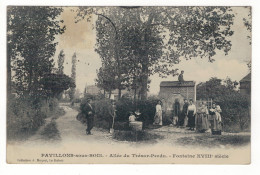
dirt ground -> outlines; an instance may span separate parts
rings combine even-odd
[[[185,128],[179,128],[171,126],[164,126],[160,128],[154,129],[146,129],[145,132],[156,135],[161,137],[156,137],[150,140],[134,142],[124,141],[119,141],[113,138],[109,131],[94,127],[92,130],[93,135],[86,135],[85,131],[87,127],[76,119],[77,111],[73,109],[68,106],[64,104],[60,106],[65,110],[66,114],[62,116],[55,120],[47,117],[46,124],[39,129],[36,134],[31,137],[26,141],[23,141],[23,143],[18,143],[28,145],[34,144],[46,145],[54,143],[55,144],[66,145],[67,142],[82,143],[86,142],[87,143],[113,144],[134,145],[146,145],[153,144],[151,145],[162,144],[177,147],[193,147],[216,148],[229,148],[245,146],[250,143],[250,133],[227,133],[223,132],[222,135],[217,136],[213,135],[209,132],[203,133],[197,133],[193,131],[190,131]]]

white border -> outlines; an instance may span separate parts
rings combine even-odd
[[[1,0],[0,5],[0,9],[1,13],[0,18],[0,38],[1,58],[0,71],[1,83],[0,90],[1,94],[0,113],[1,111],[0,120],[0,174],[9,175],[23,174],[30,175],[50,175],[95,174],[121,174],[150,174],[148,175],[157,174],[163,175],[170,174],[192,174],[206,174],[210,175],[219,174],[230,174],[243,175],[247,174],[254,175],[259,173],[258,169],[260,169],[259,165],[260,159],[260,132],[259,130],[260,126],[259,109],[259,103],[260,83],[259,84],[260,70],[259,51],[260,47],[259,43],[260,23],[260,5],[259,0],[188,0],[141,0],[137,1],[131,0],[124,1],[114,0],[97,0],[93,1],[79,0],[65,0],[61,1],[45,0]],[[6,98],[6,19],[6,5],[64,5],[69,6],[88,5],[94,6],[131,5],[138,5],[142,6],[150,5],[169,6],[194,5],[198,6],[201,5],[205,6],[209,5],[234,6],[252,6],[253,14],[253,22],[252,57],[253,61],[252,92],[252,142],[252,161],[251,165],[180,165],[12,165],[6,164],[6,135],[6,128],[5,124],[6,120],[6,112],[5,108]]]

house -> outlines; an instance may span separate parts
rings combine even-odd
[[[89,85],[87,86],[86,87],[86,92],[89,94],[93,95],[97,95],[102,93],[103,94],[104,92],[105,91],[99,88],[95,85]],[[111,93],[110,99],[118,99],[118,89],[114,90]],[[121,95],[122,95],[130,93],[128,90],[121,90]],[[109,93],[107,92],[106,91],[106,95],[107,99],[109,97]]]
[[[249,74],[245,76],[245,77],[240,80],[240,92],[241,94],[251,96],[251,73],[249,73]]]
[[[93,95],[97,95],[103,92],[102,91],[102,90],[95,85],[90,85],[86,86],[86,92],[89,94]]]

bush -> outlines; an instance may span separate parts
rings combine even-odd
[[[233,131],[229,129],[234,128],[234,132],[240,131],[242,130],[249,129],[250,127],[250,123],[251,119],[250,114],[250,101],[249,97],[241,95],[240,93],[233,93],[228,95],[227,95],[217,99],[217,104],[221,106],[222,112],[222,118],[224,125],[224,130],[231,131]]]
[[[97,99],[93,101],[92,106],[94,108],[95,112],[95,117],[94,124],[97,128],[98,127],[106,129],[109,129],[109,123],[112,118],[109,114],[109,108],[111,104],[110,100],[108,99],[102,99],[97,98]],[[80,112],[82,112],[81,106],[85,106],[83,105],[87,102],[87,98],[94,98],[94,96],[86,96],[85,98],[81,100],[81,102],[78,112],[79,110],[79,114],[77,116],[77,120],[81,121],[82,123],[86,123],[86,119],[84,115]]]
[[[154,97],[150,97],[146,100],[140,100],[136,101],[136,104],[132,99],[124,98],[123,98],[116,103],[117,109],[117,120],[120,121],[128,121],[129,112],[131,111],[133,112],[138,109],[139,109],[141,114],[140,119],[140,120],[144,122],[144,126],[146,126],[153,123],[154,117],[156,110],[155,108],[158,101],[158,98]]]
[[[134,112],[135,110],[139,109],[141,114],[140,119],[144,124],[144,126],[148,126],[148,125],[153,123],[155,112],[155,107],[157,103],[158,99],[154,97],[151,97],[146,100],[142,100],[136,101],[136,103],[131,99],[126,96],[123,96],[120,100],[116,102],[116,115],[114,128],[117,129],[123,130],[127,130],[129,113],[130,111]],[[112,119],[112,118],[109,114],[109,109],[111,106],[111,101],[110,99],[94,97],[95,96],[86,96],[81,102],[81,106],[85,103],[87,98],[94,98],[94,100],[92,106],[94,107],[95,111],[95,115],[96,115],[94,123],[96,127],[100,127],[105,129],[109,129],[109,122],[111,125]],[[79,114],[77,118],[84,123],[85,122],[81,115]],[[81,110],[79,110],[80,114]]]
[[[65,111],[60,111],[58,108],[58,100],[56,99],[51,99],[47,101],[45,100],[32,100],[28,97],[23,97],[17,98],[13,97],[9,99],[8,98],[7,109],[7,136],[8,138],[12,138],[27,137],[35,132],[38,128],[44,124],[45,120],[45,118],[52,115],[53,114],[57,113],[61,114]]]

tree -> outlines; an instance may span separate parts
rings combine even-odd
[[[51,73],[53,74],[45,74],[43,78],[40,80],[40,84],[42,85],[44,90],[47,97],[59,98],[60,94],[64,91],[70,88],[75,88],[75,84],[72,78],[71,78],[64,74],[55,74]]]
[[[189,59],[198,57],[207,58],[212,62],[215,60],[212,57],[216,54],[216,50],[222,50],[227,54],[232,45],[228,37],[234,34],[230,27],[233,23],[233,18],[232,9],[228,7],[193,7],[143,7],[123,8],[119,7],[97,8],[80,7],[78,11],[78,20],[91,17],[90,13],[105,17],[106,21],[102,18],[98,18],[96,28],[97,32],[102,31],[106,32],[105,37],[100,37],[104,35],[97,35],[97,51],[102,59],[106,58],[103,53],[109,52],[118,54],[119,63],[124,63],[130,65],[131,59],[135,59],[135,61],[141,64],[140,68],[141,72],[141,96],[144,100],[147,96],[148,84],[149,76],[155,73],[159,73],[163,75],[171,74],[177,70],[171,68],[183,59]],[[117,36],[111,35],[112,29],[108,27],[110,21],[117,30]],[[120,67],[124,67],[125,65],[120,64]],[[130,37],[134,38],[131,40],[127,39]],[[119,71],[119,76],[123,73]],[[132,69],[130,67],[126,70]]]
[[[72,64],[71,77],[74,83],[75,85],[76,83],[76,66],[77,60],[76,53],[74,53],[72,57]],[[69,92],[70,100],[73,101],[75,93],[75,87],[71,87]]]
[[[247,36],[247,37],[249,40],[249,44],[251,45],[252,38],[251,34],[252,30],[252,12],[251,7],[246,7],[244,8],[249,8],[249,13],[247,17],[248,18],[243,18],[244,24],[246,27],[249,32],[250,30],[250,35]],[[251,58],[248,62],[247,60],[247,65],[251,73],[251,65],[252,67]]]
[[[215,77],[211,77],[209,81],[203,82],[197,85],[197,99],[205,100],[209,99],[213,99],[213,101],[217,103],[221,107],[222,111],[221,116],[222,114],[222,119],[225,125],[227,126],[238,125],[240,128],[242,130],[248,127],[250,123],[250,101],[247,96],[244,96],[239,93],[236,89],[238,84],[236,81],[232,81],[231,79],[227,77],[227,78],[223,80]]]
[[[116,73],[112,66],[106,63],[106,66],[104,65],[98,70],[97,75],[97,80],[96,78],[97,86],[102,89],[103,89],[109,93],[109,99],[111,96],[111,92],[116,89],[117,85],[116,78]]]
[[[209,81],[203,82],[198,84],[196,92],[197,92],[197,99],[209,99],[218,100],[220,97],[228,95],[232,93],[237,92],[236,89],[236,88],[238,84],[236,81],[232,81],[228,76],[225,80],[220,79],[216,77],[212,77]]]
[[[58,72],[59,74],[63,74],[64,72],[63,73],[64,69],[64,66],[63,66],[65,59],[65,55],[63,50],[61,50],[59,55],[58,56]]]
[[[62,20],[58,20],[57,17],[63,12],[62,8],[50,7],[24,6],[10,6],[7,10],[7,49],[8,47],[7,56],[8,78],[8,90],[10,87],[11,81],[11,77],[13,77],[16,90],[18,94],[22,95],[26,94],[33,95],[39,91],[40,84],[39,83],[40,78],[44,76],[44,74],[50,73],[53,67],[53,58],[58,42],[54,41],[56,35],[61,34],[65,31],[65,26],[61,27]],[[14,72],[13,76],[10,75]]]

